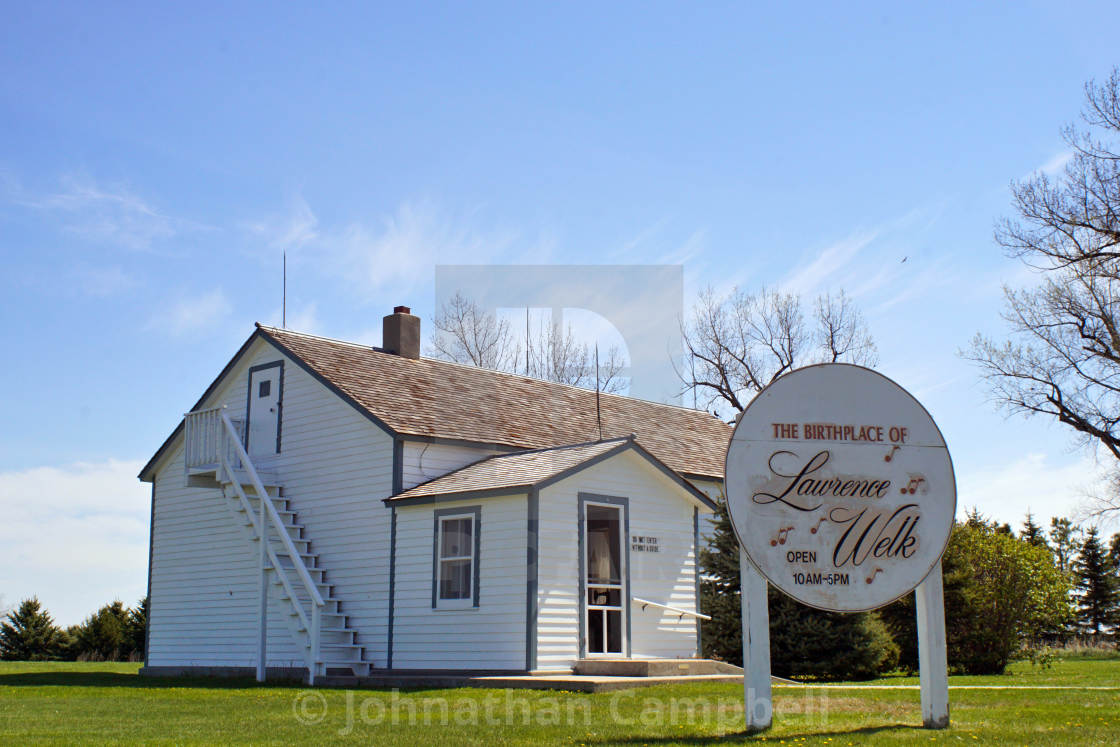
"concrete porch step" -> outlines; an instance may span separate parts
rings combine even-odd
[[[477,688],[555,690],[591,693],[608,692],[664,684],[688,682],[721,682],[743,684],[742,675],[720,674],[656,677],[620,677],[553,674],[547,675],[509,674],[425,673],[389,672],[385,670],[371,670],[368,676],[343,675],[332,666],[327,675],[316,677],[316,686],[329,687],[386,689],[390,688],[413,689],[473,687]]]
[[[743,669],[725,662],[703,659],[617,659],[596,658],[578,660],[573,668],[575,674],[588,676],[641,677],[662,677],[712,675],[743,675]]]

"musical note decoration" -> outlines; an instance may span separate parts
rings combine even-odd
[[[908,484],[900,489],[900,493],[905,494],[910,494],[912,495],[916,493],[918,488],[926,480],[922,477],[911,477]]]
[[[793,526],[779,529],[778,533],[774,539],[773,537],[770,541],[771,546],[784,545],[787,540],[788,534],[794,530]]]
[[[884,457],[884,461],[888,463],[892,461],[894,453],[898,451],[901,448],[897,445],[893,445],[890,452]]]
[[[878,574],[883,572],[883,569],[880,567],[876,567],[870,576],[866,577],[866,583],[870,585]]]
[[[816,525],[810,528],[811,534],[816,534],[819,530],[820,526],[828,520],[822,516],[818,521]]]

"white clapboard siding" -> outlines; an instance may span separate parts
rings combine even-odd
[[[540,496],[540,527],[539,600],[537,669],[569,670],[578,657],[579,612],[578,497],[580,492],[628,498],[629,502],[630,535],[657,536],[659,553],[631,552],[629,538],[626,543],[630,564],[631,596],[686,610],[696,610],[696,569],[693,548],[693,502],[686,499],[681,488],[633,452],[624,452],[543,489]],[[684,617],[649,606],[645,611],[631,604],[631,655],[636,658],[667,657],[690,657],[695,654],[697,642],[695,618]]]
[[[393,668],[441,669],[524,669],[526,662],[525,634],[526,620],[527,495],[494,498],[402,507],[397,508],[397,556],[395,586],[394,645]],[[434,532],[434,510],[466,506],[481,506],[479,607],[455,610],[432,609]]]
[[[508,452],[485,448],[451,444],[436,444],[413,441],[404,441],[402,470],[403,488],[407,489],[441,476],[495,454]]]
[[[148,663],[152,666],[255,666],[258,635],[259,586],[258,555],[247,534],[235,523],[219,490],[187,488],[184,483],[181,445],[172,452],[156,476],[151,579],[151,597]],[[287,604],[274,598],[270,600],[269,631],[269,667],[300,667],[306,665],[286,625]]]
[[[722,481],[714,481],[694,479],[690,482],[713,501],[718,503],[724,501],[723,485]]]
[[[202,406],[227,405],[232,417],[244,417],[249,367],[278,360],[284,361],[281,454],[266,466],[276,474],[296,515],[334,590],[371,663],[384,667],[387,658],[389,511],[381,501],[392,492],[392,440],[383,430],[336,396],[265,340],[259,340]],[[151,665],[250,666],[255,663],[258,584],[256,546],[244,540],[225,505],[219,491],[184,487],[181,445],[158,465],[153,535]],[[270,666],[303,666],[284,621],[286,602],[270,616]]]

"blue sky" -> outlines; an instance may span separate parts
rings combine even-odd
[[[116,595],[130,603],[144,593],[149,495],[134,474],[258,321],[279,321],[280,252],[289,255],[289,327],[377,344],[381,316],[399,302],[430,319],[436,263],[683,263],[686,301],[703,285],[783,286],[810,295],[843,287],[858,300],[878,342],[884,371],[922,398],[946,434],[957,469],[962,503],[1016,523],[1027,506],[1045,516],[1071,510],[1092,478],[1092,458],[1071,449],[1065,432],[1039,421],[1004,420],[987,402],[974,370],[955,355],[976,331],[999,332],[1000,285],[1036,280],[994,246],[992,224],[1009,210],[1009,181],[1061,165],[1065,152],[1058,130],[1078,115],[1084,80],[1104,77],[1120,60],[1085,29],[1117,27],[1116,4],[898,4],[576,4],[332,5],[329,12],[267,4],[195,4],[179,10],[144,4],[6,4],[0,34],[0,308],[6,364],[1,367],[0,502],[10,519],[0,530],[0,592],[9,604],[34,592],[67,624]]]

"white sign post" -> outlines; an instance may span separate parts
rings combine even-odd
[[[770,671],[766,581],[803,604],[834,612],[855,612],[876,609],[916,589],[923,721],[927,727],[942,728],[949,725],[944,616],[940,563],[951,529],[956,507],[955,477],[945,441],[928,412],[904,389],[875,371],[847,364],[823,364],[792,371],[761,392],[745,410],[735,428],[727,453],[725,483],[729,512],[742,549],[741,563],[747,729],[756,730],[770,726]]]

